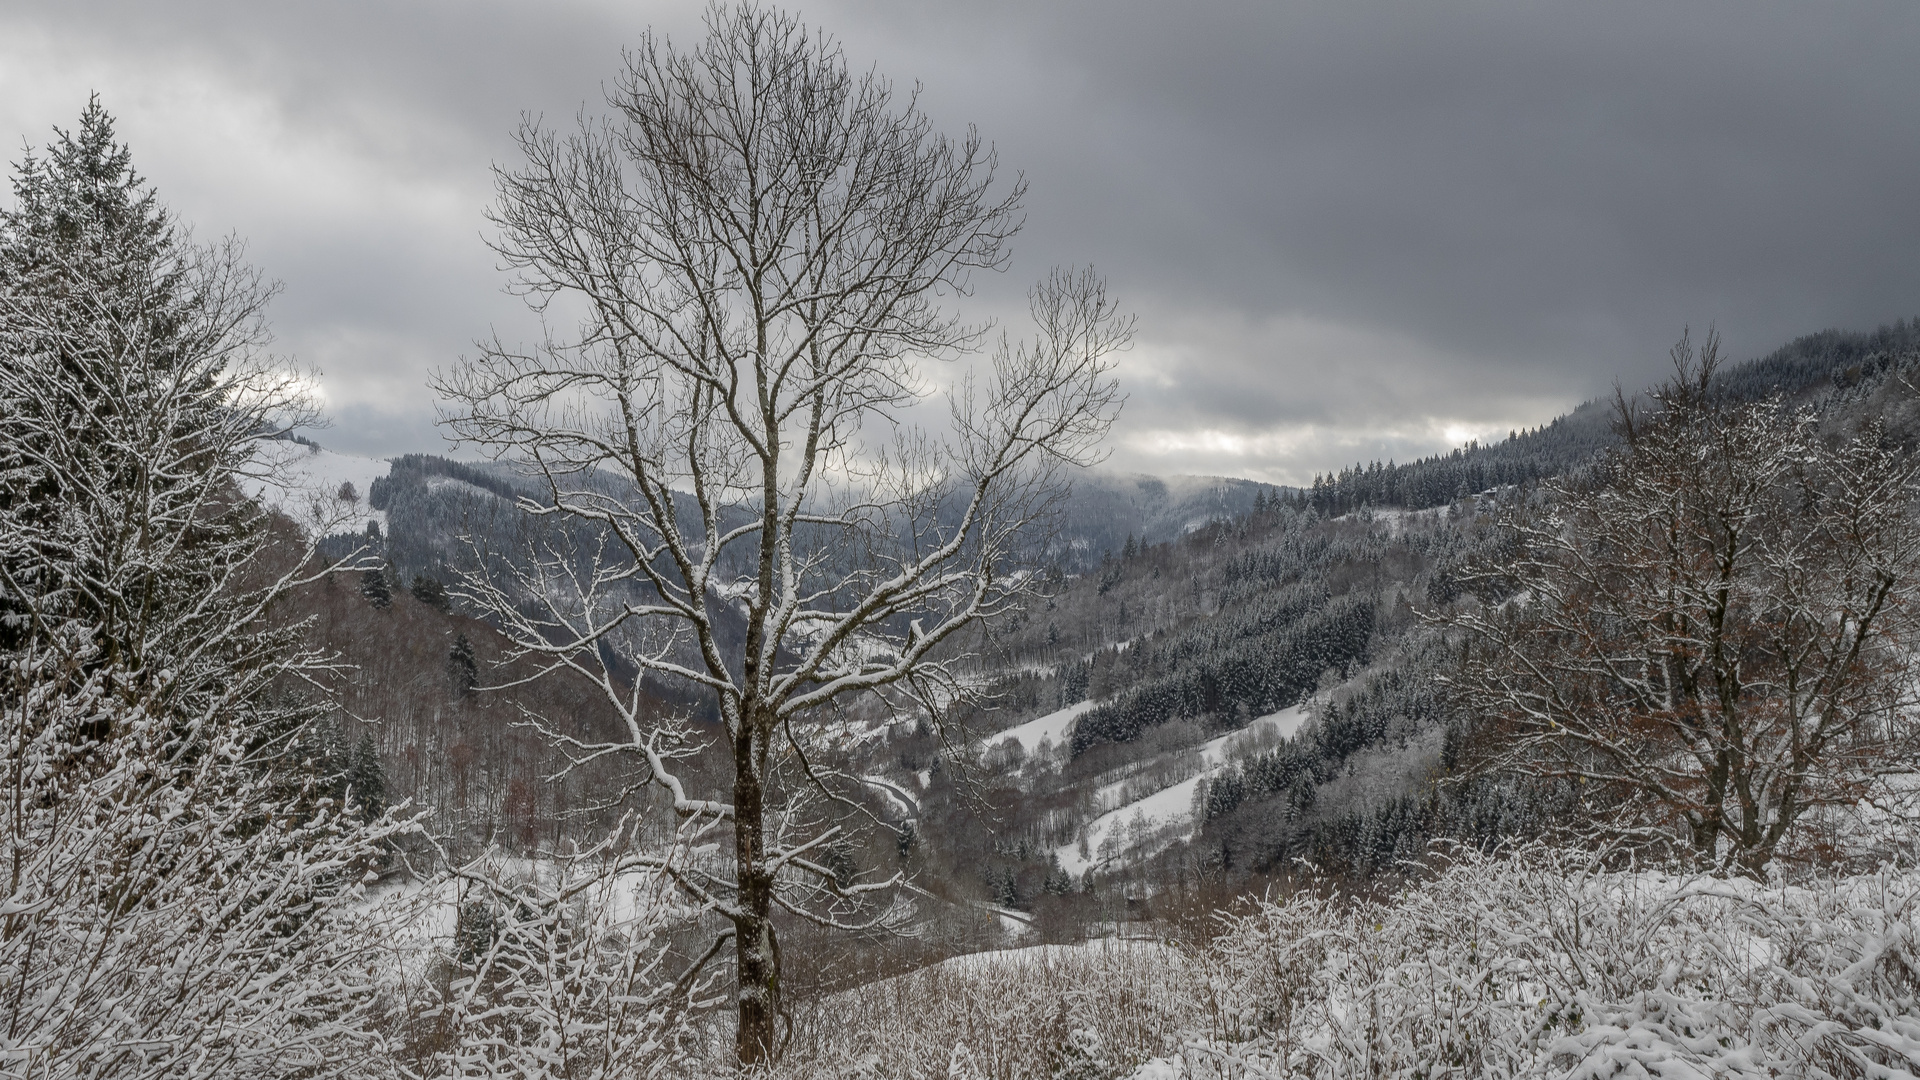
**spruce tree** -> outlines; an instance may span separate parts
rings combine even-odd
[[[415,577],[410,588],[411,594],[420,602],[444,612],[450,608],[450,600],[445,585],[435,578],[423,574]]]
[[[385,571],[381,568],[376,567],[363,572],[361,588],[362,594],[378,609],[385,609],[392,604],[392,594]]]
[[[1073,879],[1060,864],[1057,854],[1050,854],[1049,859],[1049,869],[1043,884],[1043,891],[1048,895],[1063,896],[1072,893]]]
[[[477,682],[478,676],[475,654],[470,639],[463,633],[457,635],[449,651],[448,663],[450,678],[456,694],[463,696],[471,691]]]
[[[359,814],[365,819],[377,818],[386,811],[387,803],[384,769],[378,751],[370,734],[364,732],[355,745],[346,770],[347,793]]]
[[[315,675],[296,628],[270,626],[265,616],[299,579],[310,553],[277,547],[264,510],[242,496],[236,479],[261,442],[304,416],[287,369],[267,353],[262,309],[272,291],[240,258],[237,244],[193,246],[139,175],[96,98],[74,130],[16,167],[13,210],[0,212],[0,729],[10,733],[0,764],[0,843],[9,871],[0,877],[0,1029],[38,1075],[281,1075],[322,1071],[358,1046],[372,997],[365,946],[335,931],[390,826],[369,829],[317,811],[325,780],[303,752],[322,704],[292,691]]]

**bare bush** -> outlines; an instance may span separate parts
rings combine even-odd
[[[683,1075],[697,1046],[694,1017],[727,998],[715,990],[715,969],[673,955],[676,935],[688,929],[694,912],[681,902],[664,874],[625,863],[618,831],[604,843],[538,860],[482,859],[451,870],[423,887],[385,900],[378,908],[409,928],[390,950],[384,985],[389,1005],[385,1023],[397,1072],[406,1076],[594,1080]]]
[[[1348,903],[1310,894],[1259,904],[1231,918],[1206,956],[1209,1026],[1183,1050],[1182,1075],[1224,1078],[1427,1075],[1608,1077],[1634,1067],[1663,1075],[1854,1077],[1911,1075],[1920,1065],[1920,880],[1910,871],[1814,880],[1802,885],[1606,869],[1594,855],[1532,848],[1504,860],[1470,852],[1449,863],[1435,881],[1392,900]]]
[[[1602,483],[1555,482],[1545,509],[1507,520],[1513,551],[1467,577],[1494,602],[1459,616],[1473,647],[1456,683],[1472,713],[1485,718],[1476,768],[1564,779],[1581,787],[1604,830],[1677,844],[1700,862],[1755,873],[1797,841],[1796,828],[1810,809],[1846,807],[1888,791],[1888,778],[1920,770],[1920,726],[1913,721],[1911,639],[1920,625],[1920,534],[1913,507],[1916,463],[1882,444],[1876,429],[1836,445],[1823,438],[1812,416],[1775,401],[1729,405],[1714,392],[1717,341],[1696,354],[1685,338],[1674,350],[1675,376],[1655,394],[1662,411],[1649,422],[1620,405],[1627,445],[1607,463]]]
[[[946,1076],[1001,1080],[1050,1080],[1057,1077],[1094,1080],[1126,1075],[1133,1067],[1169,1051],[1202,1017],[1191,961],[1173,947],[1151,942],[1104,941],[1082,946],[1054,946],[964,957],[799,1006],[792,1047],[774,1077],[900,1078]]]

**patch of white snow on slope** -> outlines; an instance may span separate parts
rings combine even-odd
[[[364,532],[369,521],[386,528],[386,512],[371,509],[366,502],[373,480],[388,477],[392,464],[383,460],[346,455],[287,440],[262,442],[242,481],[247,494],[290,518],[311,536]],[[352,500],[339,498],[344,484],[352,484]]]
[[[981,970],[1042,968],[1078,958],[1118,953],[1142,954],[1151,957],[1164,956],[1172,952],[1171,946],[1159,941],[1104,937],[1076,944],[1040,944],[962,954],[949,958],[931,966],[952,971],[972,972]]]
[[[1283,740],[1293,737],[1310,717],[1303,704],[1257,718],[1241,729],[1208,741],[1195,748],[1205,772],[1210,774],[1229,761],[1242,759],[1275,747]],[[1155,762],[1151,760],[1141,763],[1126,776],[1097,790],[1095,794],[1095,804],[1111,806],[1133,779],[1134,774],[1145,771]]]
[[[1245,728],[1209,742],[1202,747],[1203,756],[1209,766],[1218,766],[1232,757],[1245,756],[1246,751],[1259,744],[1276,745],[1279,741],[1294,737],[1310,717],[1305,703],[1253,719]]]
[[[1044,740],[1049,740],[1056,746],[1062,745],[1076,718],[1095,707],[1093,701],[1084,701],[986,737],[985,746],[990,747],[1009,740],[1020,742],[1023,750],[1030,753]]]
[[[1055,850],[1063,868],[1077,877],[1091,867],[1103,863],[1148,856],[1177,840],[1188,839],[1198,823],[1194,803],[1197,786],[1229,764],[1264,746],[1272,746],[1297,734],[1309,717],[1305,703],[1252,720],[1245,729],[1211,740],[1197,748],[1204,767],[1200,774],[1099,815],[1086,829],[1086,855],[1082,856],[1079,842]],[[1127,781],[1102,788],[1095,798],[1112,798]]]

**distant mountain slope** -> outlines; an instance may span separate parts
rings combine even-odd
[[[1867,333],[1829,329],[1800,337],[1764,357],[1726,369],[1718,383],[1735,400],[1753,400],[1778,391],[1793,396],[1827,384],[1846,387],[1920,352],[1920,318],[1897,321]]]
[[[1618,440],[1611,427],[1612,402],[1588,401],[1548,424],[1514,434],[1498,443],[1476,444],[1403,464],[1361,464],[1315,479],[1304,500],[1326,516],[1337,516],[1365,505],[1419,509],[1443,505],[1465,495],[1563,473],[1587,461]],[[1763,357],[1724,369],[1716,384],[1732,400],[1754,400],[1777,392],[1796,397],[1829,387],[1845,388],[1888,372],[1896,365],[1920,353],[1920,318],[1898,321],[1866,333],[1830,329],[1798,338]]]
[[[262,443],[244,484],[250,494],[297,522],[306,533],[359,535],[371,524],[384,528],[386,515],[368,504],[369,491],[388,473],[388,462],[332,452],[308,440],[278,439]]]
[[[1490,500],[1455,497],[1577,470],[1615,442],[1610,405],[1592,401],[1551,423],[1502,441],[1408,463],[1358,468],[1185,534],[1167,513],[1186,493],[1154,490],[1134,478],[1103,477],[1075,495],[1073,511],[1171,529],[1116,555],[992,638],[993,711],[973,718],[989,737],[980,764],[997,784],[994,825],[976,838],[928,829],[928,842],[992,856],[953,862],[952,875],[980,874],[980,888],[1014,906],[1045,906],[1018,884],[1093,867],[1093,890],[1147,896],[1197,871],[1242,884],[1308,858],[1324,870],[1362,875],[1391,871],[1437,836],[1482,845],[1539,833],[1563,808],[1566,792],[1552,786],[1483,781],[1433,786],[1456,762],[1460,724],[1434,680],[1458,654],[1420,615],[1461,596],[1454,571],[1463,560],[1492,555],[1502,541],[1494,512],[1514,491]],[[1731,401],[1783,393],[1836,433],[1880,421],[1894,442],[1920,444],[1920,326],[1903,323],[1868,333],[1822,332],[1723,371],[1718,388]],[[1288,742],[1218,768],[1203,768],[1195,754],[1261,715],[1292,705],[1311,717]],[[1233,497],[1236,488],[1202,486],[1198,506]],[[923,801],[935,815],[943,797],[937,785]],[[1049,746],[1025,733],[1044,727]]]
[[[1133,473],[1117,473],[1094,470],[1075,475],[1061,525],[1064,568],[1073,573],[1095,567],[1105,554],[1120,555],[1129,536],[1141,544],[1171,541],[1210,522],[1242,517],[1253,510],[1261,494],[1278,495],[1282,489],[1246,480],[1213,476],[1178,475],[1162,477]]]
[[[1420,509],[1444,505],[1464,495],[1559,474],[1586,462],[1614,442],[1611,402],[1588,401],[1561,417],[1495,443],[1477,443],[1407,463],[1361,463],[1317,478],[1308,489],[1281,488],[1239,478],[1088,471],[1077,475],[1059,527],[1063,569],[1076,573],[1098,565],[1104,554],[1120,554],[1128,536],[1143,544],[1172,540],[1210,522],[1241,517],[1252,511],[1262,493],[1333,517],[1366,506]],[[387,526],[389,512],[397,512],[389,557],[406,572],[444,574],[455,553],[449,539],[463,527],[502,528],[524,483],[509,466],[495,463],[465,463],[430,454],[408,454],[392,460],[392,473],[380,476],[384,463],[334,454],[312,445],[288,443],[288,456],[312,459],[313,493],[332,498],[339,476],[354,480],[365,507],[348,507],[354,533],[371,521]],[[1846,389],[1887,374],[1903,361],[1920,355],[1920,317],[1861,333],[1831,329],[1803,336],[1758,359],[1727,368],[1718,383],[1732,399],[1749,400],[1777,392],[1799,396],[1826,389]]]
[[[467,463],[429,454],[410,454],[392,459],[390,473],[359,483],[369,512],[354,520],[355,534],[341,534],[331,546],[345,550],[363,539],[357,532],[369,518],[380,522],[387,535],[386,556],[410,579],[421,572],[447,580],[466,553],[456,537],[467,532],[502,543],[517,534],[519,514],[512,506],[519,495],[537,496],[537,492],[507,464]],[[1246,516],[1262,494],[1277,497],[1284,490],[1244,479],[1206,476],[1157,476],[1091,471],[1074,476],[1071,495],[1063,509],[1057,543],[1063,570],[1076,573],[1098,566],[1105,554],[1119,555],[1130,536],[1138,543],[1163,543],[1214,521]]]

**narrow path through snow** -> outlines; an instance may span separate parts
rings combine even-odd
[[[901,787],[883,777],[871,774],[860,777],[863,782],[879,790],[904,811],[905,816],[916,819],[919,815],[920,809],[917,798]]]

